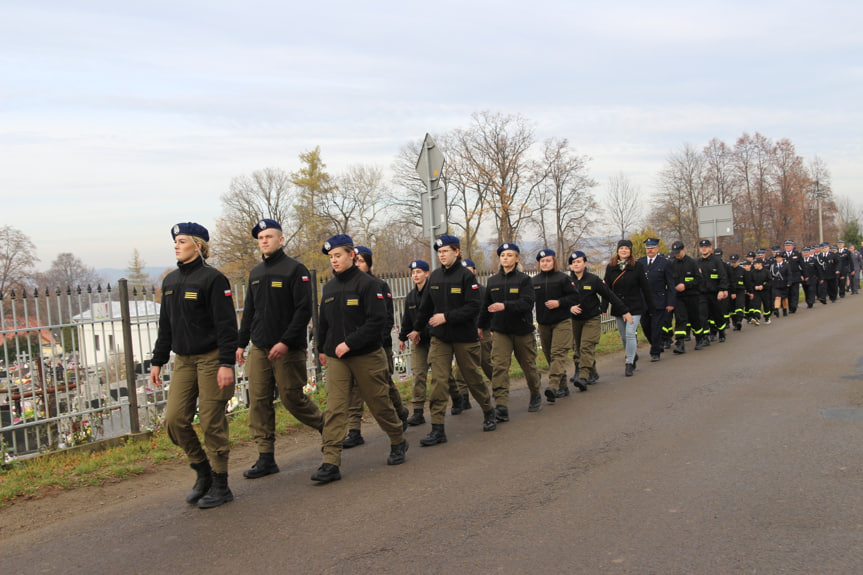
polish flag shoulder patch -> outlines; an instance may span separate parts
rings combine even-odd
[[[476,290],[480,289],[479,288],[478,284],[472,284],[471,289]]]
[[[377,298],[378,299],[384,299],[383,294],[379,292],[376,294]]]
[[[232,291],[229,289],[225,290],[224,291],[224,295],[227,297],[231,297],[232,295]]]
[[[309,282],[310,280],[308,276],[304,275],[302,276],[301,277],[301,281],[304,282]]]

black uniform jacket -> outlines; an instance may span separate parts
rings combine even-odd
[[[480,296],[480,287],[474,274],[463,266],[460,256],[450,268],[441,267],[434,270],[429,277],[428,286],[424,291],[414,329],[427,324],[432,315],[442,312],[447,320],[444,324],[430,328],[430,334],[446,342],[478,342],[477,321],[481,305]]]
[[[421,292],[416,286],[407,294],[405,302],[405,307],[401,322],[399,337],[399,341],[408,341],[407,335],[414,330],[418,331],[420,335],[420,345],[428,345],[430,341],[429,327],[427,323],[421,326],[416,325],[416,320],[418,313],[420,303],[424,292],[429,283],[425,283]]]
[[[237,346],[237,329],[236,314],[230,286],[226,277],[215,268],[204,264],[200,257],[186,264],[178,263],[178,268],[167,275],[163,281],[158,335],[153,350],[152,364],[156,366],[166,365],[172,350],[179,355],[194,355],[219,350],[219,364],[224,365],[234,365]]]
[[[681,258],[674,257],[671,261],[672,265],[672,273],[674,280],[676,291],[676,286],[682,283],[684,286],[684,290],[676,293],[676,297],[694,297],[700,294],[702,279],[701,271],[694,259],[687,255],[685,255]]]
[[[319,319],[319,343],[322,352],[329,356],[336,357],[335,348],[344,341],[350,349],[345,357],[363,355],[381,348],[381,332],[387,320],[387,315],[384,297],[379,280],[361,271],[353,264],[350,268],[336,274],[325,284],[322,292]]]
[[[553,325],[569,319],[571,315],[569,311],[570,307],[577,304],[579,300],[577,292],[571,278],[565,273],[553,270],[548,272],[542,271],[532,278],[535,299],[536,319],[538,324],[545,325]],[[557,300],[561,303],[558,308],[548,309],[544,304],[551,300]]]
[[[712,254],[708,256],[699,258],[697,262],[702,274],[702,293],[710,294],[729,290],[729,282],[725,264],[718,256]]]
[[[803,264],[803,259],[802,254],[797,250],[795,249],[790,252],[785,251],[785,260],[788,264],[790,277],[789,280],[792,284],[801,282],[803,277],[805,276]]]
[[[533,313],[534,301],[533,284],[531,278],[526,274],[515,269],[507,273],[501,268],[499,272],[487,280],[485,295],[481,308],[478,326],[483,330],[489,329],[493,332],[498,332],[511,335],[525,335],[534,331]],[[488,307],[493,303],[504,303],[505,309],[498,312],[489,312]]]
[[[311,284],[309,271],[302,263],[286,255],[281,249],[252,268],[250,274],[237,347],[244,349],[250,340],[259,348],[267,349],[280,342],[295,350],[307,348],[308,335],[308,324],[312,316]]]
[[[648,283],[649,289],[653,297],[653,304],[656,309],[664,309],[669,306],[676,306],[676,296],[675,285],[670,260],[658,255],[654,260],[650,266],[648,266],[648,258],[645,256],[636,260],[641,264],[645,271]]]
[[[579,295],[579,301],[577,305],[581,306],[582,313],[575,315],[571,315],[572,319],[584,321],[600,315],[609,301],[616,310],[620,310],[621,314],[629,313],[626,304],[611,291],[602,279],[586,270],[580,280],[574,272],[570,272],[570,277]],[[600,302],[600,296],[604,299],[605,303]]]

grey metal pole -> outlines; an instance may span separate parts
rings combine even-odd
[[[140,433],[140,427],[137,398],[136,376],[134,362],[133,344],[131,330],[131,320],[129,306],[130,302],[127,278],[122,278],[118,281],[121,310],[121,321],[123,337],[125,366],[130,415],[129,416],[131,433]]]

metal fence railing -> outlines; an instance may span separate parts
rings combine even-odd
[[[157,336],[159,311],[158,292],[151,288],[129,290],[124,279],[115,287],[56,290],[10,291],[0,297],[0,436],[0,449],[7,457],[56,450],[104,438],[113,437],[157,427],[162,417],[170,384],[170,363],[163,369],[163,386],[153,386],[149,380],[151,353]],[[414,285],[408,275],[384,276],[393,294],[396,324],[392,332],[396,377],[408,377],[411,347],[400,353],[397,336],[406,296]],[[324,372],[318,364],[313,329],[310,325],[310,351],[307,364],[308,381],[324,385]],[[228,406],[229,412],[248,406],[247,383],[243,369],[238,369],[235,394]],[[245,285],[234,288],[239,322],[245,297]],[[324,279],[317,281],[315,270],[311,269],[317,297]],[[603,330],[614,329],[614,320],[603,320]],[[479,274],[483,283],[489,274]]]

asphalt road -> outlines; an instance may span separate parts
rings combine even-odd
[[[678,357],[666,352],[659,363],[648,363],[646,346],[634,377],[624,378],[622,354],[602,360],[600,383],[531,415],[523,383],[517,382],[510,405],[512,421],[483,434],[479,409],[447,419],[448,444],[422,449],[417,441],[429,427],[411,428],[407,464],[387,468],[388,441],[371,422],[365,426],[366,445],[344,452],[341,481],[321,487],[308,480],[320,457],[316,433],[306,432],[276,442],[280,474],[250,482],[240,472],[254,459],[248,449],[232,461],[231,482],[236,501],[213,510],[198,510],[182,503],[193,478],[191,470],[178,467],[162,481],[147,480],[148,491],[141,496],[136,481],[109,491],[89,490],[89,509],[19,534],[3,528],[0,544],[0,573],[390,573],[833,574],[863,574],[863,355],[858,350],[862,298],[849,298],[729,335],[729,341]]]

